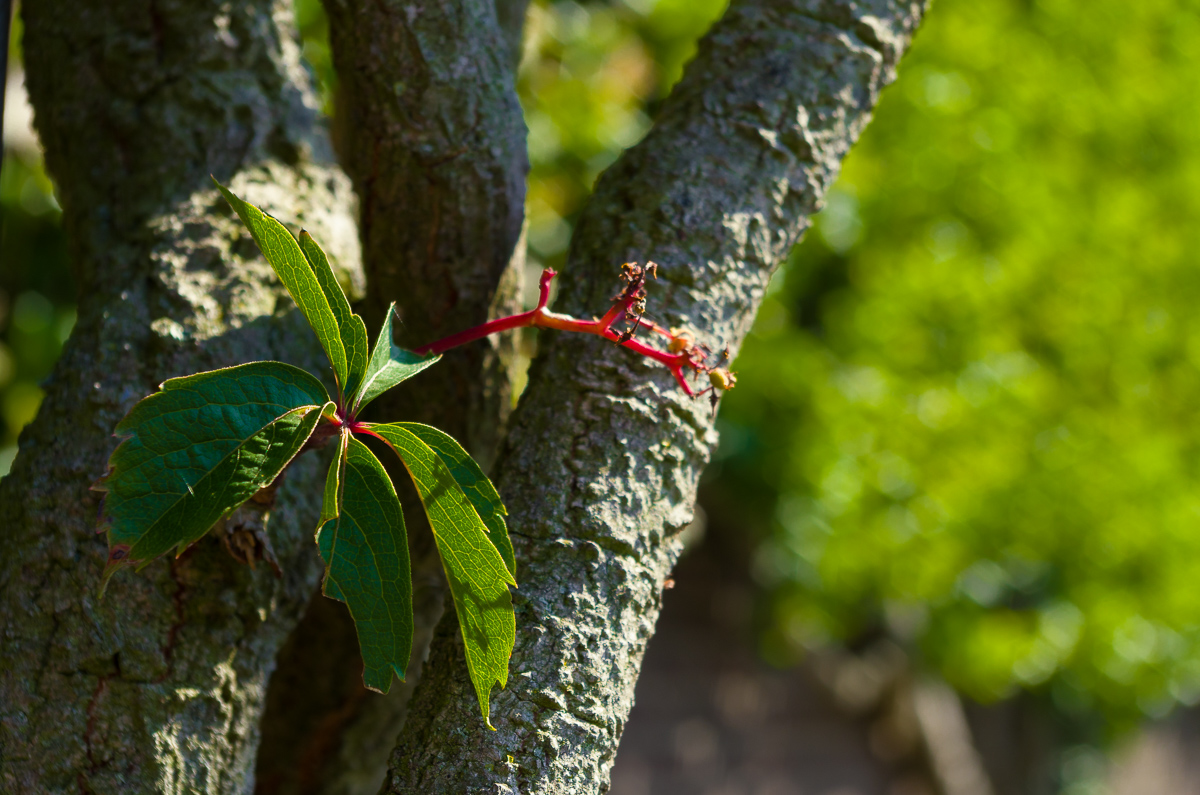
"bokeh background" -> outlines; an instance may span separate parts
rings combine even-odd
[[[1197,704],[1200,692],[1200,318],[1200,6],[1187,0],[938,0],[817,219],[774,282],[753,332],[735,363],[740,382],[720,409],[721,444],[702,487],[710,532],[731,536],[753,594],[752,635],[761,659],[786,670],[822,648],[856,649],[885,637],[901,646],[915,670],[946,681],[973,704],[1032,699],[1054,718],[1066,746],[1107,749],[1144,723]],[[531,270],[562,265],[574,221],[599,173],[641,138],[704,31],[724,10],[722,0],[533,1],[518,83],[529,129],[528,241]],[[40,388],[73,324],[73,286],[56,203],[21,96],[20,21],[11,46],[0,194],[0,470],[8,471],[19,431],[37,412]],[[329,110],[336,90],[318,0],[297,0],[304,50]],[[1095,764],[1063,764],[1051,777],[1064,792],[1100,791]]]

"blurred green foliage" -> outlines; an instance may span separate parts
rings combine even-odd
[[[49,373],[74,322],[75,295],[61,229],[61,212],[53,194],[52,186],[43,169],[39,147],[29,125],[31,113],[18,88],[22,81],[20,50],[21,26],[18,16],[12,29],[4,121],[4,147],[0,178],[0,476],[7,472],[15,455],[17,434],[35,415],[43,396],[39,384]]]
[[[1200,323],[1193,317],[1200,294],[1200,158],[1200,16],[1185,2],[938,0],[821,215],[769,299],[737,363],[741,383],[725,405],[722,474],[745,487],[746,509],[766,531],[754,572],[774,595],[765,650],[780,661],[833,638],[849,641],[884,630],[909,641],[951,682],[980,701],[999,699],[1024,686],[1049,695],[1061,711],[1104,715],[1115,723],[1200,700],[1200,425]]]
[[[529,253],[533,271],[563,265],[573,223],[600,172],[646,133],[655,109],[681,75],[684,63],[695,53],[696,40],[724,10],[727,0],[628,0],[618,3],[535,0],[529,7],[518,87],[529,131],[530,172],[527,201]]]
[[[328,21],[321,4],[321,0],[294,0],[294,8],[295,20],[300,37],[303,58],[310,70],[319,105],[327,116],[332,115],[334,98],[337,86],[337,78],[334,70],[329,40]]]
[[[753,571],[770,596],[763,651],[781,664],[830,639],[852,643],[883,632],[907,642],[929,666],[975,698],[989,701],[1025,688],[1047,695],[1065,713],[1132,719],[1200,699],[1200,508],[1200,435],[1191,419],[1200,400],[1200,326],[1189,311],[1200,295],[1200,114],[1195,85],[1200,69],[1200,14],[1188,1],[938,0],[816,223],[775,284],[736,365],[741,380],[721,411],[722,440],[707,488],[729,504],[758,545]],[[724,0],[535,1],[531,5],[518,85],[530,131],[529,236],[532,267],[562,265],[572,225],[598,174],[641,135]],[[7,449],[30,412],[73,314],[57,208],[36,155],[8,148],[1,180],[0,393]],[[319,0],[297,0],[297,16],[325,108],[330,110],[335,87]]]

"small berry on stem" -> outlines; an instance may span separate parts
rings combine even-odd
[[[620,276],[626,283],[621,292],[613,298],[613,306],[599,319],[585,320],[553,312],[547,308],[551,283],[557,273],[551,269],[544,270],[539,281],[539,304],[530,311],[491,321],[447,337],[415,350],[417,354],[439,354],[458,346],[495,333],[523,327],[553,328],[557,330],[597,335],[665,366],[673,375],[686,394],[694,397],[710,392],[714,411],[721,392],[733,388],[737,378],[727,368],[706,364],[711,352],[706,346],[696,343],[693,333],[680,329],[666,329],[645,318],[647,276],[656,276],[657,264],[649,262],[643,267],[635,263],[624,263]],[[636,338],[636,333],[642,328],[667,338],[666,351],[657,349]],[[709,376],[710,386],[699,392],[695,392],[687,380],[688,373],[694,378],[701,373]],[[613,328],[623,321],[627,324],[620,332]],[[729,359],[727,348],[723,359]]]

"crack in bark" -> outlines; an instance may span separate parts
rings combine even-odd
[[[94,754],[93,739],[95,731],[96,709],[100,699],[106,690],[108,682],[114,678],[119,679],[121,675],[120,662],[120,656],[117,652],[112,659],[114,669],[112,673],[99,676],[96,687],[91,696],[85,709],[86,721],[84,736],[85,754],[89,763],[86,769],[78,774],[78,782],[81,795],[90,795],[92,791],[87,779],[105,766],[109,766],[109,761],[98,762]]]
[[[171,599],[175,618],[168,628],[166,642],[162,648],[162,655],[166,668],[162,674],[155,683],[163,682],[170,678],[174,672],[174,656],[179,632],[186,623],[184,608],[184,599],[187,589],[186,585],[180,576],[181,557],[174,557],[169,564],[169,577],[177,585]]]

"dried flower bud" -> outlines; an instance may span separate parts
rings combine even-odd
[[[716,368],[708,372],[709,379],[711,384],[715,389],[728,390],[733,388],[736,384],[736,374],[724,368]]]
[[[692,334],[684,329],[671,328],[670,332],[672,336],[668,344],[668,352],[675,354],[680,353],[690,348],[695,344],[695,340]]]

